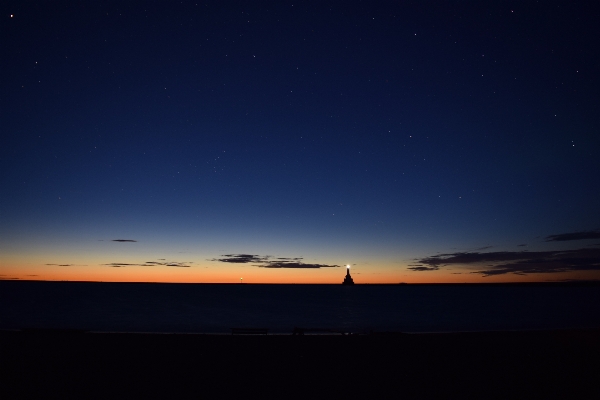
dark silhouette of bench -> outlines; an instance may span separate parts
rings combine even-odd
[[[231,328],[232,334],[233,335],[239,334],[242,335],[267,335],[268,333],[268,329],[266,328]]]

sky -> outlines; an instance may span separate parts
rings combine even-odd
[[[0,7],[0,279],[245,283],[341,283],[349,264],[355,283],[428,283],[593,280],[600,278],[600,30],[598,9],[583,1],[366,1],[362,2],[304,1],[126,1],[5,1]]]

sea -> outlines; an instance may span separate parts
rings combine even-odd
[[[600,283],[519,284],[436,284],[362,285],[346,286],[340,285],[212,284],[126,283],[24,281],[0,281],[0,329],[9,330],[37,329],[78,330],[97,332],[135,332],[228,334],[235,328],[263,328],[274,334],[290,334],[298,327],[316,334],[391,332],[445,332],[600,328]]]

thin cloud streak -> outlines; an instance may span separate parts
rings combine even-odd
[[[269,256],[262,257],[258,255],[242,254],[227,254],[221,256],[225,258],[209,260],[212,261],[216,261],[228,263],[250,263],[263,262],[267,260]]]
[[[208,261],[215,261],[227,263],[233,263],[240,264],[251,263],[258,267],[263,268],[275,269],[284,268],[294,268],[298,269],[300,268],[313,269],[339,267],[338,265],[333,265],[309,263],[301,263],[302,257],[296,257],[292,258],[284,257],[274,257],[268,255],[264,256],[248,254],[226,254],[221,256],[223,258],[215,258]]]
[[[314,269],[323,268],[340,267],[337,265],[313,264],[309,264],[297,262],[271,262],[258,266],[261,268],[303,268]]]
[[[174,267],[183,268],[188,268],[192,266],[193,262],[184,262],[162,261],[148,261],[141,263],[121,263],[117,262],[102,264],[103,265],[111,267],[120,267],[139,266],[143,267],[160,266]]]
[[[561,241],[585,240],[590,239],[600,239],[600,230],[594,230],[590,231],[584,231],[568,233],[551,235],[547,236],[545,239],[546,242]]]

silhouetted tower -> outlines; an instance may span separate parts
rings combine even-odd
[[[347,271],[346,275],[342,284],[345,285],[353,285],[354,283],[352,278],[350,274],[350,265],[347,265]]]

